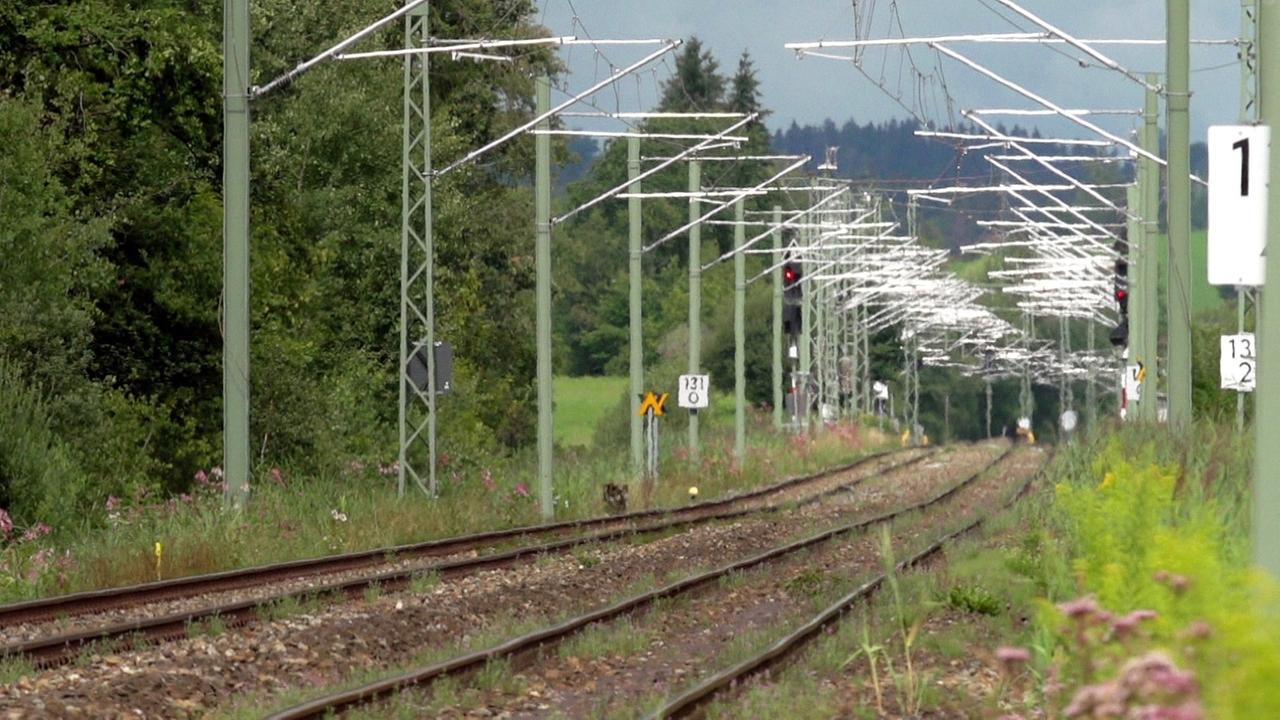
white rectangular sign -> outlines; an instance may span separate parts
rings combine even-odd
[[[1221,388],[1241,392],[1253,392],[1256,387],[1256,341],[1253,333],[1221,336],[1220,370],[1221,378]]]
[[[702,409],[708,407],[710,389],[708,375],[681,375],[679,379],[678,400],[678,407],[692,409]]]
[[[1140,374],[1143,366],[1134,364],[1136,365],[1127,365],[1124,372],[1123,385],[1127,402],[1131,403],[1139,401],[1141,396],[1141,385]]]
[[[1213,126],[1208,132],[1209,177],[1208,208],[1208,282],[1213,285],[1234,285],[1259,286],[1264,284],[1264,251],[1266,243],[1267,203],[1269,176],[1270,130],[1269,126]]]

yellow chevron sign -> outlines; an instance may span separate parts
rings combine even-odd
[[[666,392],[659,396],[652,392],[647,392],[642,401],[638,414],[644,416],[651,410],[655,416],[663,416],[664,412],[665,404],[669,396]]]

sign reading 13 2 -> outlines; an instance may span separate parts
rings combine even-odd
[[[1241,392],[1253,392],[1256,387],[1256,341],[1253,333],[1221,336],[1220,372],[1221,378],[1221,388]]]
[[[680,408],[699,409],[707,408],[708,404],[710,388],[708,375],[681,375],[679,379],[678,402]]]
[[[1208,237],[1208,282],[1215,285],[1257,286],[1263,284],[1269,173],[1270,127],[1243,125],[1239,126],[1213,126],[1208,131],[1209,164]]]

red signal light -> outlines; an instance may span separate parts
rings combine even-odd
[[[798,280],[799,276],[798,272],[793,268],[788,266],[784,268],[783,277],[785,283],[790,284],[795,282]]]
[[[1117,289],[1115,292],[1115,298],[1120,301],[1126,300],[1128,296],[1127,290],[1123,289]]]

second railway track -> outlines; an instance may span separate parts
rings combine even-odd
[[[640,511],[623,515],[510,529],[348,554],[198,576],[0,606],[0,627],[74,617],[311,577],[364,570],[387,564],[389,556],[399,560],[455,556],[518,540],[550,537],[559,539],[471,557],[451,559],[423,566],[368,573],[273,594],[27,638],[0,647],[0,656],[22,657],[44,668],[75,660],[91,644],[106,642],[115,652],[139,644],[186,636],[190,625],[215,618],[223,625],[234,626],[257,621],[263,608],[279,602],[317,596],[352,597],[372,586],[393,589],[407,584],[416,576],[428,571],[446,579],[517,563],[542,554],[565,552],[582,543],[606,542],[777,509],[779,499],[795,493],[801,502],[812,502],[847,489],[874,473],[901,469],[930,457],[932,452],[880,452],[847,465],[791,479],[750,492],[685,508]],[[868,474],[805,494],[824,480],[869,469]],[[571,533],[602,528],[606,530],[587,535]]]
[[[529,657],[589,627],[643,611],[661,599],[677,597],[700,590],[731,574],[766,565],[836,539],[942,503],[972,484],[1009,456],[1007,447],[991,462],[982,464],[981,469],[922,502],[918,502],[856,522],[846,522],[818,533],[765,551],[706,572],[701,572],[648,592],[642,593],[482,650],[469,653],[354,689],[333,694],[272,715],[273,720],[324,717],[331,713],[377,702],[410,687],[428,685],[439,678],[462,675],[477,671],[493,661]]]

